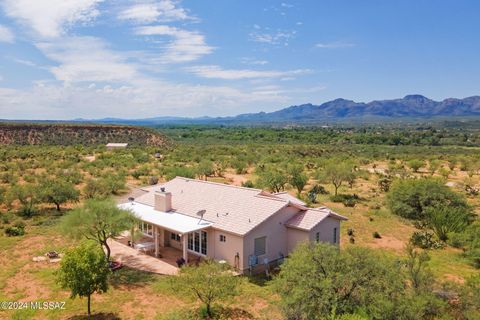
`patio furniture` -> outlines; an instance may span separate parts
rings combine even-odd
[[[153,252],[155,249],[155,243],[153,242],[147,242],[143,243],[140,243],[135,245],[134,248],[146,254],[149,252]]]

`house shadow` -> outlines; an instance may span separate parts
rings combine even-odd
[[[121,318],[115,314],[113,313],[94,313],[90,318],[86,315],[81,315],[73,316],[66,319],[70,320],[120,320]]]

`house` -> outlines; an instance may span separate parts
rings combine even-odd
[[[173,247],[179,249],[179,256],[188,261],[188,254],[227,262],[242,273],[254,266],[267,264],[287,256],[300,242],[307,241],[328,242],[338,245],[340,238],[340,222],[347,219],[325,207],[315,208],[307,208],[303,202],[285,193],[274,194],[260,190],[180,177],[176,177],[169,182],[143,189],[144,193],[136,198],[119,205],[120,208],[133,211],[141,221],[140,228],[144,235],[150,238],[156,257],[160,254],[163,247]]]
[[[121,149],[125,149],[128,145],[128,143],[107,143],[106,146],[107,150]]]

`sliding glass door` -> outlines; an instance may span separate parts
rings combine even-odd
[[[189,250],[202,255],[207,255],[207,232],[203,231],[197,231],[188,234],[188,248]]]

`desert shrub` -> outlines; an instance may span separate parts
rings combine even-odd
[[[22,221],[18,221],[13,224],[13,225],[6,228],[5,230],[5,234],[8,236],[21,236],[25,234],[25,225]]]
[[[246,173],[248,168],[248,163],[245,161],[240,159],[236,159],[231,162],[231,165],[235,170],[237,174],[244,174]]]
[[[148,179],[148,184],[150,185],[154,185],[158,184],[158,182],[159,180],[157,176],[150,176]]]
[[[432,229],[436,236],[442,241],[447,241],[450,233],[459,232],[464,231],[473,218],[472,213],[464,208],[446,207],[440,207],[436,208],[428,208],[427,222],[428,226]]]
[[[408,165],[414,172],[418,172],[418,171],[424,164],[424,162],[420,160],[415,159],[408,161]]]
[[[254,188],[254,183],[250,180],[246,180],[248,181],[242,182],[242,187],[250,188]]]
[[[173,167],[168,167],[164,169],[165,175],[165,179],[167,180],[171,180],[176,177],[179,176],[187,178],[195,178],[195,172],[192,168],[183,166],[177,166]]]
[[[427,208],[443,207],[458,208],[469,210],[466,200],[459,194],[453,191],[440,180],[431,178],[426,179],[416,179],[398,180],[394,182],[387,196],[387,205],[393,213],[409,219],[420,220],[427,218]]]
[[[448,243],[453,246],[464,250],[464,255],[476,268],[480,268],[480,221],[477,220],[466,228],[463,232],[453,233],[449,234]]]
[[[475,268],[480,269],[480,248],[474,248],[467,250],[464,254],[465,256]]]
[[[359,202],[360,198],[355,194],[338,194],[330,197],[330,200],[333,202],[339,202],[343,203],[345,207],[355,207],[355,205]]]
[[[18,177],[12,172],[11,171],[7,171],[0,174],[0,182],[2,183],[9,184],[13,184],[17,182],[18,181]]]
[[[10,224],[11,221],[15,218],[14,214],[10,213],[11,212],[7,212],[0,215],[2,223],[5,224]]]
[[[86,181],[86,185],[83,189],[84,196],[88,199],[95,198],[106,198],[109,192],[107,187],[103,182],[101,179],[95,178],[91,178]]]
[[[381,191],[382,190],[384,192],[388,192],[390,188],[392,181],[389,177],[383,177],[378,180],[378,185]]]
[[[381,239],[382,238],[379,232],[375,231],[376,232],[373,232],[372,236],[374,237],[372,238]]]
[[[417,231],[412,234],[412,235],[410,239],[410,243],[414,246],[419,247],[423,249],[440,249],[444,247],[443,243],[435,239],[434,234],[430,232],[426,231]]]
[[[407,287],[404,283],[413,282],[401,263],[370,249],[350,246],[339,251],[336,247],[326,244],[303,244],[298,246],[282,266],[280,273],[273,281],[273,286],[280,295],[280,305],[286,319],[309,319],[313,320],[334,319],[433,319],[442,314],[443,309],[440,301],[432,295],[429,289]],[[425,279],[423,275],[427,272],[422,264],[420,270],[415,275],[421,275],[420,279]],[[350,315],[357,312],[365,316],[352,318],[342,315]],[[417,261],[413,261],[417,267]]]

